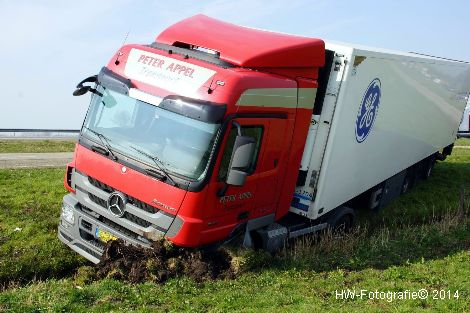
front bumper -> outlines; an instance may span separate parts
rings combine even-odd
[[[93,215],[93,212],[87,212],[82,209],[80,204],[74,194],[68,194],[63,199],[64,203],[72,207],[75,221],[73,225],[67,222],[61,217],[58,228],[58,238],[72,249],[89,260],[95,263],[99,262],[104,251],[105,243],[98,239],[95,234],[98,227],[102,230],[106,231],[119,238],[131,244],[140,246],[149,247],[151,242],[144,238],[139,236],[135,237],[116,230],[117,229],[102,222]]]
[[[97,228],[125,241],[127,243],[138,246],[146,247],[150,247],[152,241],[165,235],[173,235],[178,232],[181,227],[181,219],[177,216],[167,231],[163,231],[163,229],[156,229],[154,224],[145,228],[136,224],[130,227],[129,221],[116,217],[111,217],[107,211],[100,210],[101,208],[97,206],[90,205],[93,209],[86,206],[82,205],[78,199],[80,196],[71,193],[63,197],[63,204],[73,208],[74,223],[70,224],[61,216],[58,228],[58,238],[73,250],[94,263],[99,263],[105,248],[105,243],[96,236]]]
[[[97,228],[134,245],[149,247],[153,241],[164,236],[173,237],[177,235],[182,227],[183,221],[177,216],[169,214],[129,196],[89,176],[74,169],[72,174],[75,193],[70,193],[63,198],[64,205],[72,208],[74,224],[69,223],[61,216],[58,228],[58,235],[59,239],[81,255],[95,263],[99,263],[106,244],[95,235]],[[113,192],[119,192],[128,199],[125,208],[125,213],[122,217],[118,217],[108,210],[107,201]]]

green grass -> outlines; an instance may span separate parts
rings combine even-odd
[[[210,282],[200,285],[186,278],[172,279],[164,285],[147,283],[133,285],[113,280],[101,280],[81,287],[71,278],[33,283],[26,287],[9,289],[0,295],[0,303],[4,308],[15,312],[52,311],[99,312],[112,310],[123,311],[188,311],[203,312],[207,310],[221,312],[235,310],[254,311],[290,311],[311,312],[323,310],[338,312],[346,310],[353,312],[384,312],[425,310],[446,312],[453,311],[469,311],[469,286],[468,281],[470,253],[468,247],[470,225],[468,221],[460,226],[454,225],[448,229],[433,225],[421,226],[418,233],[411,228],[388,232],[381,231],[376,235],[358,240],[351,237],[320,243],[319,247],[305,246],[302,251],[322,253],[308,256],[303,253],[294,256],[291,252],[276,258],[260,253],[247,253],[244,258],[251,261],[251,268],[236,279]],[[418,290],[424,288],[432,294],[432,290],[450,290],[453,296],[457,290],[461,298],[442,300],[406,300],[391,302],[384,300],[341,300],[335,298],[335,290],[345,289],[391,291]]]
[[[0,140],[0,153],[29,153],[52,152],[73,152],[75,145],[75,141],[71,140]],[[470,146],[470,139],[466,138],[461,138],[456,140],[455,145],[466,146]]]
[[[460,138],[456,140],[455,145],[456,146],[470,146],[470,138]]]
[[[233,310],[248,311],[291,311],[310,312],[319,311],[382,312],[449,311],[470,312],[470,219],[469,215],[470,193],[470,150],[454,149],[453,156],[437,164],[433,176],[427,181],[420,184],[379,213],[362,212],[359,226],[352,233],[341,238],[329,238],[313,243],[308,240],[302,240],[290,246],[274,257],[265,253],[241,250],[235,251],[242,270],[240,276],[233,280],[224,280],[198,284],[186,278],[171,279],[165,286],[148,283],[134,285],[114,280],[104,280],[83,284],[83,279],[74,273],[85,263],[83,259],[63,246],[55,237],[61,199],[65,192],[62,186],[63,170],[0,170],[0,234],[0,276],[10,287],[0,294],[0,310],[19,312],[54,311],[100,312],[105,311],[212,311],[221,312]],[[459,291],[461,299],[429,300],[345,300],[335,299],[335,290],[347,289],[390,291],[417,290],[422,289]],[[23,284],[33,277],[50,279]],[[13,232],[15,227],[23,228],[20,232]]]
[[[27,170],[0,170],[0,283],[12,280],[28,280],[34,277],[43,278],[52,276],[59,277],[84,262],[57,240],[56,233],[61,204],[61,199],[66,192],[62,182],[65,169],[29,169]]]
[[[73,152],[75,145],[75,141],[71,140],[0,140],[0,153],[30,153],[53,152]]]

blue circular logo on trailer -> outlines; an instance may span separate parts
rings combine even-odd
[[[369,85],[362,99],[361,105],[357,116],[355,132],[357,142],[360,143],[366,139],[370,132],[372,128],[377,115],[378,107],[380,103],[381,93],[381,83],[379,79],[375,78]]]

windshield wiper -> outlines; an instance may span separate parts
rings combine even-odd
[[[107,152],[106,156],[107,155],[109,154],[111,155],[113,160],[116,161],[118,160],[117,156],[113,153],[111,146],[109,143],[109,139],[104,135],[86,126],[83,126],[83,128],[84,128],[96,135],[99,139],[104,147],[106,148]],[[103,154],[99,149],[95,149],[97,150],[102,154]]]
[[[152,160],[159,169],[165,176],[158,175],[159,173],[151,169],[147,169],[146,171],[149,175],[153,176],[162,181],[164,181],[167,177],[173,184],[173,185],[177,187],[178,185],[168,173],[163,161],[158,158],[157,156],[153,156],[146,152],[140,149],[133,146],[129,147],[141,154]]]

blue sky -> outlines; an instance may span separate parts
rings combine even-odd
[[[0,0],[0,37],[1,42],[0,67],[1,71],[0,88],[2,99],[0,103],[0,128],[67,129],[79,129],[86,112],[89,96],[74,98],[71,94],[77,82],[90,75],[96,74],[123,42],[125,35],[130,30],[127,43],[151,43],[158,33],[172,23],[195,14],[201,13],[230,22],[247,26],[338,41],[398,50],[418,52],[462,60],[470,61],[470,1],[409,0],[405,1],[335,1],[273,0],[157,1],[106,0],[96,1],[87,0],[75,1],[42,1]]]

